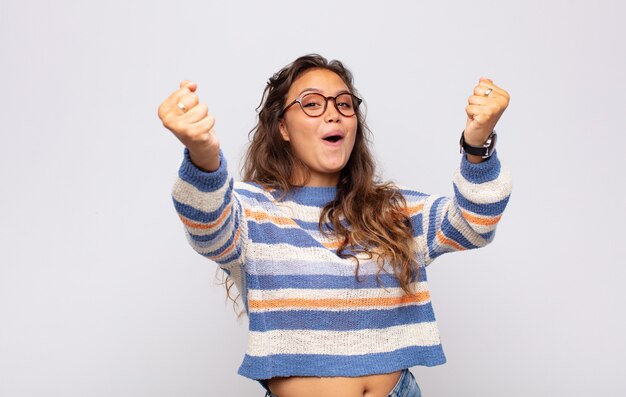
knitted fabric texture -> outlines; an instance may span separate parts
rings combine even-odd
[[[241,296],[249,322],[249,335],[246,353],[238,373],[251,379],[262,380],[278,376],[359,376],[392,372],[418,365],[433,366],[446,362],[430,298],[425,267],[443,253],[483,247],[493,240],[496,226],[507,204],[512,187],[509,173],[502,167],[496,153],[480,164],[469,163],[464,154],[453,176],[454,197],[428,195],[411,189],[400,188],[406,200],[418,251],[419,275],[413,282],[417,296],[408,298],[401,289],[390,264],[385,264],[378,283],[375,276],[379,266],[375,260],[360,259],[359,278],[355,278],[356,260],[337,257],[338,244],[319,232],[318,223],[322,207],[336,196],[336,187],[297,187],[279,202],[274,202],[280,192],[264,189],[256,183],[234,182],[228,171],[225,158],[220,151],[220,168],[214,172],[205,172],[193,165],[185,148],[183,161],[172,192],[175,207],[183,223],[188,241],[198,253],[215,262],[231,276]]]

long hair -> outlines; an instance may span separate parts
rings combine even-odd
[[[390,182],[379,183],[375,173],[375,164],[369,146],[371,133],[366,124],[363,109],[359,106],[357,114],[357,128],[354,146],[347,164],[341,171],[335,199],[326,204],[321,212],[318,227],[323,234],[335,238],[338,242],[337,255],[343,258],[352,257],[357,261],[355,276],[358,281],[359,263],[358,255],[364,253],[367,259],[375,258],[379,268],[376,274],[377,280],[386,260],[390,263],[402,289],[408,295],[412,295],[411,282],[416,279],[419,267],[415,258],[415,244],[412,234],[412,228],[404,197],[398,188]],[[289,190],[295,187],[291,182],[292,171],[297,168],[304,170],[306,179],[310,175],[305,164],[294,155],[288,142],[283,140],[278,127],[282,110],[286,104],[287,94],[293,82],[306,71],[312,69],[326,69],[337,74],[353,94],[358,95],[353,83],[352,73],[338,60],[329,61],[318,54],[310,54],[298,58],[270,78],[263,92],[256,126],[250,132],[251,138],[242,169],[244,181],[257,183],[268,189],[277,189],[281,194],[278,200],[285,196]],[[347,223],[340,222],[342,215]]]

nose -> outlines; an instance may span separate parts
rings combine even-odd
[[[327,100],[327,104],[324,116],[326,122],[338,121],[339,120],[341,116],[339,112],[334,98],[328,98]],[[330,102],[332,99],[332,105]]]

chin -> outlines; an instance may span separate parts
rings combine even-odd
[[[349,156],[345,157],[341,156],[330,161],[320,162],[320,167],[328,170],[337,171],[343,169],[347,163],[349,159]]]
[[[325,173],[337,173],[342,171],[346,164],[347,163],[343,163],[343,164],[336,166],[323,167],[318,171]]]

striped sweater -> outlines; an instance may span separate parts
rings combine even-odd
[[[277,203],[278,192],[264,189],[256,183],[234,182],[228,172],[225,158],[220,151],[220,169],[206,173],[193,165],[185,148],[184,158],[172,191],[174,205],[183,223],[188,241],[198,253],[215,262],[232,278],[241,296],[249,322],[248,346],[238,374],[260,382],[276,376],[359,376],[392,372],[417,365],[432,366],[446,362],[427,286],[426,266],[443,253],[481,247],[493,240],[496,226],[507,204],[511,190],[510,176],[498,159],[497,154],[479,164],[469,163],[464,154],[453,178],[454,197],[435,196],[408,189],[401,188],[406,201],[418,250],[419,275],[413,282],[418,292],[414,298],[405,296],[389,264],[385,264],[378,283],[375,276],[378,266],[375,260],[360,259],[358,281],[355,276],[356,261],[336,256],[337,243],[324,236],[317,227],[322,207],[336,196],[336,187],[298,187]]]

